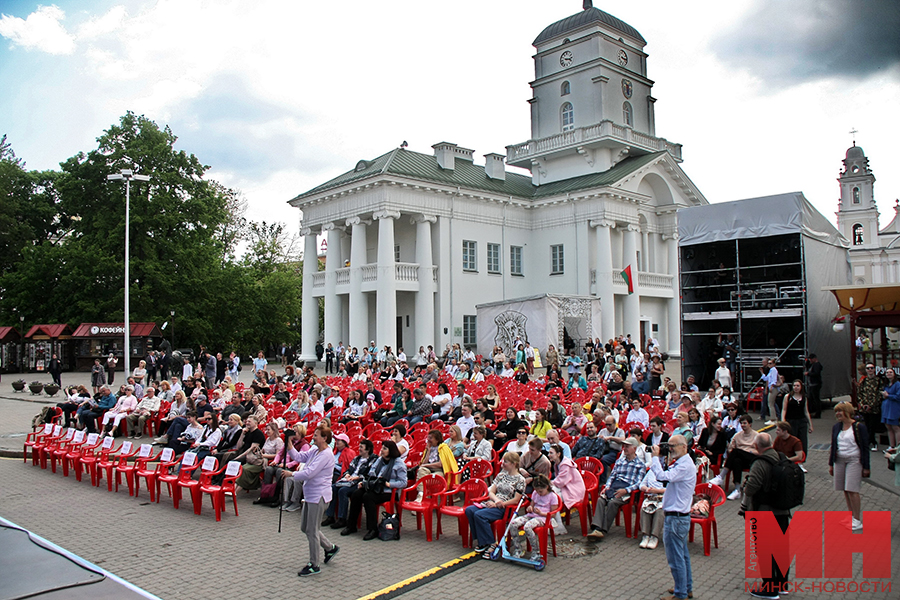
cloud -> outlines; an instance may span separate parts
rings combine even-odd
[[[72,54],[76,49],[75,37],[69,34],[60,22],[65,18],[65,13],[55,5],[49,6],[39,6],[37,10],[24,19],[7,15],[0,15],[0,36],[8,39],[15,45],[21,46],[27,49],[34,49],[56,55]]]
[[[126,8],[121,5],[113,7],[104,15],[85,22],[79,25],[77,29],[77,37],[79,41],[93,39],[114,32],[120,28],[124,22],[127,16]]]
[[[753,74],[770,82],[789,84],[840,77],[859,80],[897,68],[900,64],[900,42],[897,37],[900,26],[900,3],[895,0],[793,0],[789,3],[773,0],[763,0],[752,11],[712,43],[712,50],[733,67],[746,68]]]

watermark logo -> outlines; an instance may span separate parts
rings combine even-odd
[[[891,579],[891,511],[869,511],[862,514],[864,526],[862,532],[853,532],[850,527],[851,513],[844,511],[798,511],[794,514],[787,530],[783,532],[771,511],[750,511],[745,515],[745,577],[756,579],[772,578],[773,559],[782,572],[786,572],[796,558],[795,570],[792,578],[811,579],[840,579],[853,578],[852,561],[854,552],[863,555],[863,578],[868,579]]]

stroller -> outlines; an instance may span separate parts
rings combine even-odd
[[[526,498],[527,497],[523,495],[511,517],[498,544],[490,553],[490,559],[496,561],[502,558],[511,562],[530,566],[538,571],[542,571],[546,565],[546,561],[542,558],[536,560],[532,560],[523,556],[520,557],[513,554],[509,548],[509,538],[513,520],[515,519]],[[552,512],[558,512],[558,508]],[[517,532],[517,534],[523,534],[523,532]],[[557,506],[562,506],[560,502]]]

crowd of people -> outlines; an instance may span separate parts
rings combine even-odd
[[[709,499],[692,497],[697,476],[723,488],[730,479],[735,486],[727,498],[754,507],[756,459],[775,451],[798,463],[805,462],[812,425],[804,384],[798,381],[768,409],[777,417],[772,435],[757,433],[739,395],[730,390],[728,373],[720,373],[704,395],[690,376],[679,387],[665,376],[664,356],[653,339],[643,353],[625,336],[602,344],[596,339],[579,355],[551,347],[543,354],[523,341],[509,357],[500,347],[484,358],[450,344],[439,357],[429,345],[411,357],[371,343],[361,354],[340,344],[324,348],[328,374],[320,378],[312,368],[286,364],[281,375],[270,368],[262,352],[251,362],[246,384],[240,381],[240,359],[202,350],[195,365],[186,360],[181,373],[159,381],[142,360],[115,393],[108,383],[94,380],[94,394],[83,386],[70,388],[60,407],[67,425],[140,439],[149,420],[156,423],[155,443],[183,452],[243,463],[237,490],[261,490],[255,503],[302,512],[302,527],[310,538],[310,562],[300,575],[315,574],[339,549],[323,535],[322,528],[338,529],[343,537],[354,534],[365,511],[365,541],[377,537],[378,506],[409,485],[418,503],[425,491],[414,483],[436,474],[456,482],[465,464],[479,458],[492,464],[487,500],[465,508],[476,550],[488,557],[497,543],[490,523],[508,517],[507,510],[525,496],[531,501],[514,522],[535,549],[534,531],[548,514],[578,506],[586,495],[585,473],[596,474],[599,486],[586,537],[599,541],[609,535],[621,507],[639,497],[640,547],[655,550],[663,539],[676,582],[672,598],[691,592],[689,557],[680,541],[685,516]],[[844,492],[855,530],[860,527],[859,479],[867,475],[870,434],[865,430],[875,406],[893,420],[892,403],[900,401],[900,384],[891,371],[876,404],[865,380],[861,384],[861,412],[867,423],[857,423],[852,405],[838,405],[831,460],[836,489]],[[683,490],[677,500],[664,500],[676,465],[693,472],[689,494]],[[308,483],[327,474],[329,486]],[[890,451],[896,456],[897,437],[892,434]],[[681,510],[666,510],[667,502],[677,502]],[[523,555],[518,542],[511,551]]]

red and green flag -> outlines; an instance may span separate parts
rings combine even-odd
[[[634,293],[634,286],[632,274],[631,265],[629,265],[620,273],[626,283],[629,295]]]

